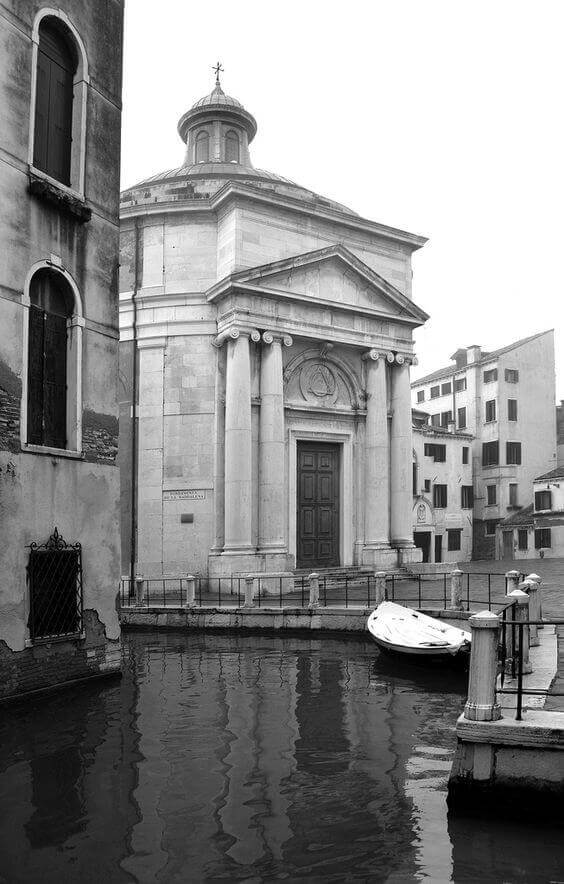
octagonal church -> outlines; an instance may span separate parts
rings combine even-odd
[[[250,146],[258,128],[255,119],[237,100],[225,94],[217,76],[215,88],[182,116],[177,129],[187,149],[181,167],[154,175],[121,194],[120,366],[123,569],[145,577],[193,574],[208,577],[263,572],[289,575],[296,569],[368,567],[390,569],[420,558],[412,534],[412,444],[410,366],[414,360],[412,333],[428,316],[411,301],[411,255],[427,241],[422,237],[363,218],[346,207],[252,164]]]

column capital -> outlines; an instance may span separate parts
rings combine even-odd
[[[401,366],[417,365],[418,361],[415,355],[410,353],[404,352],[390,351],[386,354],[386,358],[389,363]]]
[[[292,346],[293,340],[291,336],[287,334],[280,332],[265,331],[262,335],[262,341],[270,346],[274,341],[278,341],[285,346],[288,347]]]
[[[371,349],[367,351],[362,354],[362,360],[367,361],[371,361],[375,362],[379,360],[384,358],[386,354],[383,353],[376,349]]]

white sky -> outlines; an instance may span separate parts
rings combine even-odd
[[[218,58],[225,69],[221,82],[225,92],[239,99],[258,121],[258,133],[251,147],[254,165],[282,175],[351,207],[367,218],[429,237],[429,243],[414,256],[414,300],[432,316],[416,337],[419,377],[447,363],[456,348],[476,343],[491,350],[546,328],[556,328],[557,399],[564,398],[564,315],[561,268],[564,147],[562,37],[564,30],[564,4],[559,0],[471,0],[350,0],[339,3],[317,0],[184,2],[180,0],[128,0],[126,4],[122,187],[182,163],[184,150],[175,128],[180,115],[214,87],[212,66]]]

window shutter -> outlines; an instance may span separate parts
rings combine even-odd
[[[50,132],[48,156],[48,173],[66,185],[70,185],[70,167],[72,132],[72,103],[73,93],[72,74],[55,63],[51,61],[50,114]]]
[[[46,314],[45,323],[44,399],[44,444],[59,448],[66,448],[66,385],[67,339],[66,318],[53,314]]]
[[[44,360],[44,312],[39,308],[32,305],[30,308],[29,319],[28,370],[28,422],[27,441],[32,444],[42,444],[43,438],[43,392]]]
[[[51,60],[39,49],[37,64],[36,99],[34,133],[34,156],[33,163],[36,168],[46,171],[48,163],[47,155],[48,141],[49,107],[49,87],[51,67]]]

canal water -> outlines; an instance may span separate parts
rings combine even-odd
[[[564,882],[564,832],[547,826],[447,818],[446,784],[455,745],[455,722],[465,698],[464,674],[391,662],[364,640],[196,634],[143,634],[125,636],[125,671],[122,681],[101,682],[0,712],[0,882],[138,882],[305,881]]]

